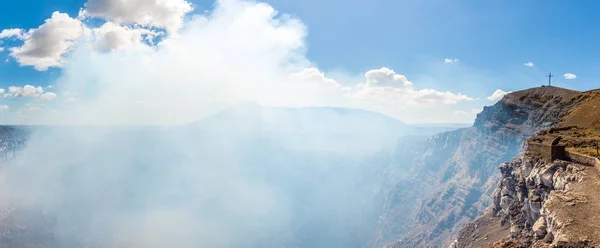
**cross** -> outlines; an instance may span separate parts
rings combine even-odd
[[[547,75],[545,76],[549,78],[549,84],[547,85],[551,86],[551,78],[555,76],[550,73]]]

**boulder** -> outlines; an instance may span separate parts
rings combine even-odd
[[[566,174],[564,171],[560,171],[556,173],[555,172],[553,179],[554,184],[553,186],[555,190],[565,190],[567,185],[568,181]]]
[[[544,218],[539,218],[534,224],[532,228],[532,230],[534,233],[537,239],[542,239],[546,237],[547,233],[547,228],[546,223]]]

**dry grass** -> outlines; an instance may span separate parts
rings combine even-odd
[[[600,156],[595,149],[600,145],[600,128],[591,128],[587,127],[585,128],[579,127],[573,129],[557,131],[552,133],[544,133],[540,135],[533,137],[533,141],[534,140],[541,142],[547,142],[555,138],[560,136],[562,138],[559,143],[559,145],[563,145],[567,147],[567,151],[568,150],[576,152],[587,155],[594,156],[600,158]]]
[[[598,158],[600,158],[600,154],[597,152],[599,151],[594,148],[568,148],[567,150],[575,152],[586,155],[592,156]]]
[[[600,128],[600,116],[597,111],[600,111],[600,90],[595,90],[582,93],[577,100],[582,100],[568,115],[563,118],[560,125],[565,126],[576,126],[585,127]]]

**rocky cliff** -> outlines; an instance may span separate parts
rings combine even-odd
[[[527,153],[500,166],[501,176],[498,186],[493,194],[493,204],[485,214],[466,226],[452,246],[459,247],[547,247],[553,246],[564,247],[597,247],[600,243],[600,180],[597,168],[559,160],[551,162]]]
[[[566,155],[551,162],[548,157],[536,152],[525,144],[523,152],[515,159],[500,166],[500,177],[497,188],[492,195],[493,203],[486,212],[461,230],[451,247],[600,247],[600,176],[600,167],[595,157],[600,157],[597,150],[600,133],[600,117],[595,109],[600,103],[600,91],[596,90],[581,93],[571,97],[572,104],[564,106],[565,112],[553,128],[539,132],[529,140],[536,142],[556,141],[556,145],[567,147]]]
[[[417,148],[412,156],[406,157],[397,166],[408,169],[413,176],[393,183],[389,188],[374,247],[447,247],[454,239],[465,224],[484,213],[486,207],[492,204],[492,197],[498,178],[497,165],[504,161],[508,161],[519,154],[524,139],[532,135],[538,130],[556,125],[574,107],[583,100],[577,97],[581,92],[554,87],[541,87],[512,93],[493,106],[484,108],[483,112],[478,115],[473,127],[440,134],[429,139],[422,148]],[[400,166],[409,162],[412,166]]]

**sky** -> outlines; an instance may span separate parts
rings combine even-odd
[[[600,17],[595,16],[596,2],[544,1],[445,1],[363,0],[295,1],[275,0],[260,2],[237,0],[208,1],[204,0],[52,0],[23,0],[6,2],[0,10],[0,56],[4,62],[0,66],[1,124],[145,123],[157,124],[190,122],[233,102],[252,101],[265,105],[293,107],[304,106],[333,106],[365,109],[390,115],[408,123],[471,123],[484,106],[492,105],[508,92],[547,84],[546,74],[552,72],[554,85],[579,90],[597,89],[600,76],[598,59],[600,34],[593,29],[600,24]],[[198,56],[181,58],[185,50]],[[203,65],[193,69],[188,65]]]

